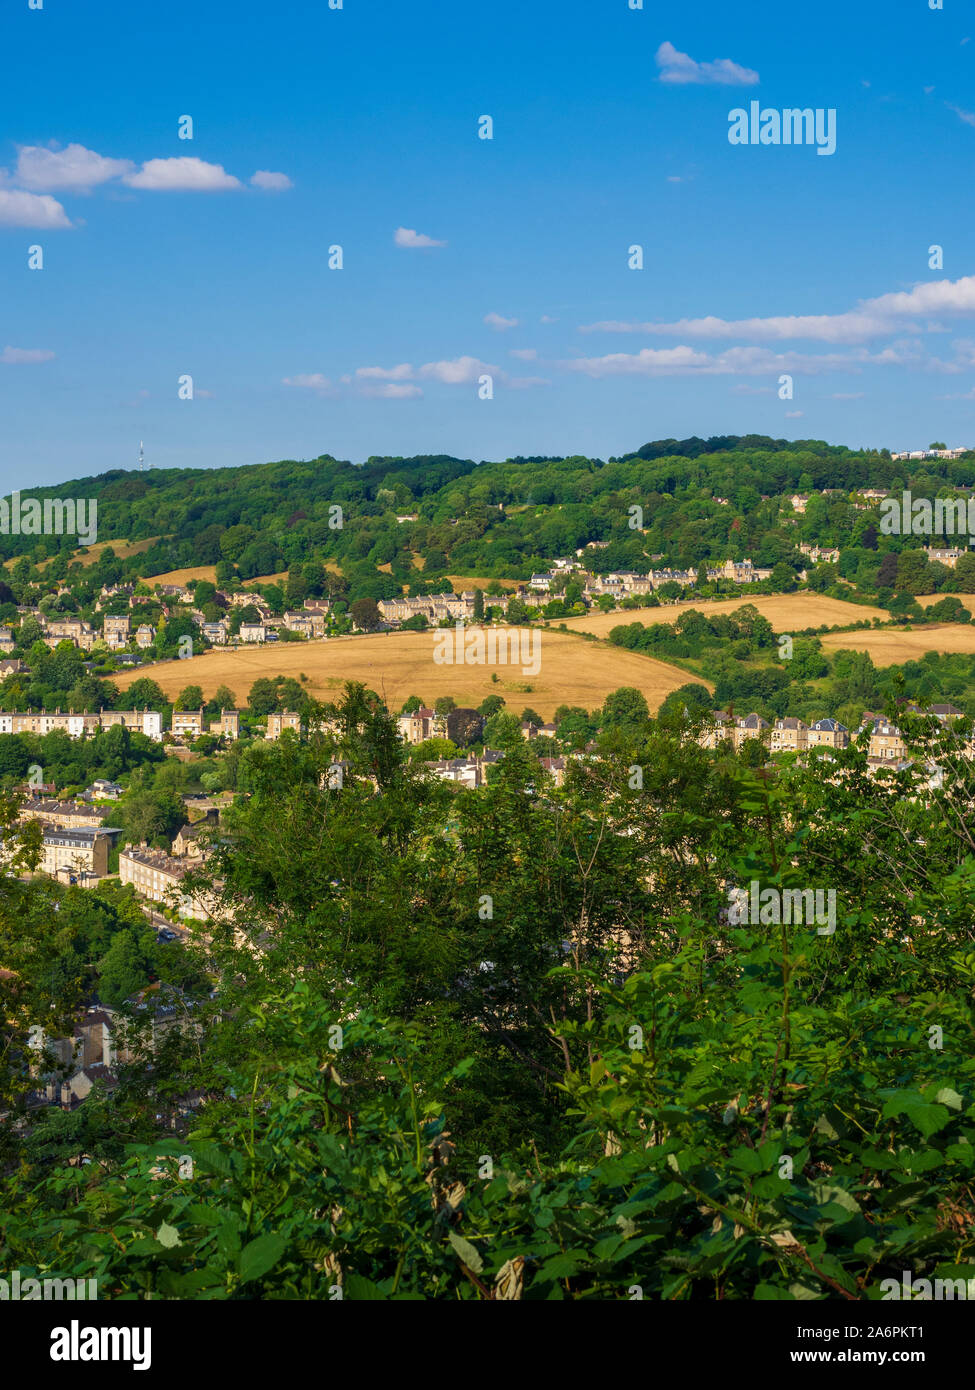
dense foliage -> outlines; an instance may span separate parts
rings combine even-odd
[[[625,695],[596,757],[574,764],[563,788],[554,786],[527,745],[513,746],[486,787],[471,792],[434,781],[406,759],[385,709],[358,686],[331,712],[342,733],[245,750],[225,842],[199,874],[220,896],[219,912],[183,953],[194,969],[181,982],[184,1022],[119,1069],[119,1085],[68,1115],[34,1115],[27,1132],[8,1122],[0,1238],[7,1265],[98,1277],[103,1296],[385,1298],[566,1298],[877,1299],[884,1277],[972,1277],[975,938],[971,806],[975,778],[952,733],[920,717],[902,721],[924,756],[914,769],[868,777],[862,746],[806,766],[787,759],[756,773],[725,750],[704,751],[677,708],[653,720]],[[7,1097],[16,1119],[27,1028],[40,1011],[70,1007],[72,993],[32,972],[53,939],[52,891],[6,879],[0,885],[2,961],[17,976],[0,979]],[[729,920],[728,886],[835,890],[836,931]],[[944,769],[943,785],[928,790],[924,755]]]

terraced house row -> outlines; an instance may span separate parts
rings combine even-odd
[[[42,711],[8,712],[0,711],[0,735],[25,733],[44,735],[56,730],[63,730],[72,738],[107,730],[120,725],[132,732],[139,732],[156,741],[161,741],[163,734],[161,713],[150,710],[100,710],[96,712],[53,711]]]
[[[750,739],[761,739],[771,752],[803,752],[819,747],[846,748],[854,736],[847,727],[834,718],[826,717],[810,724],[796,717],[785,717],[770,723],[755,712],[740,717],[722,710],[711,715],[711,722],[699,739],[704,747],[715,748],[728,739],[737,751]],[[869,731],[868,762],[874,765],[888,765],[902,763],[910,757],[901,729],[885,717],[866,711],[857,732]],[[908,712],[933,715],[944,725],[964,716],[963,711],[950,704],[935,704],[925,711],[912,706]],[[966,756],[975,756],[975,730],[969,730],[965,743]]]

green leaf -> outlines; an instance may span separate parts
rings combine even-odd
[[[926,1138],[946,1127],[952,1116],[946,1106],[939,1104],[929,1104],[919,1103],[904,1107],[904,1112],[914,1125]]]
[[[763,1171],[764,1166],[760,1157],[756,1151],[745,1146],[739,1146],[732,1151],[728,1160],[732,1166],[746,1173],[758,1173]]]
[[[156,1240],[165,1248],[172,1248],[178,1246],[182,1243],[179,1236],[177,1228],[163,1221],[156,1233]]]
[[[936,1101],[955,1110],[961,1110],[963,1103],[963,1099],[959,1093],[950,1087],[945,1087],[938,1092],[935,1098]]]
[[[839,1135],[837,1131],[824,1114],[819,1117],[814,1128],[828,1139],[834,1141],[838,1139]]]
[[[363,1276],[353,1273],[346,1276],[343,1286],[343,1297],[355,1301],[387,1301],[387,1295],[380,1286]]]
[[[819,1300],[822,1296],[822,1290],[817,1286],[801,1282],[797,1282],[789,1285],[789,1293],[793,1299],[800,1301],[808,1301]]]
[[[263,1277],[278,1261],[286,1250],[285,1242],[281,1236],[275,1233],[266,1233],[249,1242],[241,1252],[238,1264],[242,1284]]]
[[[844,1188],[834,1185],[823,1183],[814,1183],[810,1185],[810,1190],[818,1204],[823,1206],[834,1205],[853,1215],[860,1214],[860,1206],[852,1195]]]
[[[585,1261],[584,1252],[574,1251],[560,1252],[544,1262],[538,1273],[534,1282],[543,1282],[547,1280],[559,1280],[573,1276]]]
[[[226,1176],[230,1176],[239,1164],[238,1156],[221,1148],[216,1143],[204,1143],[194,1148],[192,1156],[197,1164]]]
[[[480,1273],[483,1268],[483,1261],[480,1254],[474,1245],[453,1231],[449,1231],[448,1237],[451,1244],[463,1262],[475,1275]]]

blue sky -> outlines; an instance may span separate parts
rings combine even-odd
[[[491,5],[408,3],[212,0],[185,8],[154,1],[7,1],[3,22],[4,73],[0,110],[0,489],[22,488],[135,464],[140,438],[154,466],[219,466],[329,453],[358,462],[373,454],[449,453],[477,458],[576,452],[606,457],[660,437],[751,431],[875,446],[975,445],[975,260],[971,254],[975,116],[975,19],[959,1],[843,4],[827,0],[788,15],[776,4],[628,7],[628,0],[497,0]],[[728,112],[750,105],[836,110],[836,153],[821,157],[814,146],[730,145]],[[643,245],[644,270],[628,269],[628,247]],[[43,270],[28,270],[29,246],[43,247]],[[193,376],[194,400],[177,398],[181,376]],[[343,269],[328,269],[328,247],[342,246]],[[493,117],[493,140],[478,139],[480,116]],[[193,117],[193,140],[177,138],[181,116]],[[943,269],[929,268],[929,246],[943,246]],[[793,376],[793,399],[779,399],[781,374]],[[478,399],[478,379],[492,376],[493,399]]]

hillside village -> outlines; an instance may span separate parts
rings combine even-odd
[[[662,546],[654,513],[672,507],[661,492],[638,531],[618,539],[559,534],[525,566],[441,549],[466,524],[460,497],[438,527],[403,495],[387,498],[410,554],[380,546],[382,516],[356,542],[354,508],[347,506],[349,550],[326,567],[320,553],[274,572],[268,549],[211,562],[141,574],[147,550],[119,560],[107,545],[88,566],[66,555],[15,558],[0,586],[0,783],[12,808],[3,839],[7,891],[35,905],[63,977],[80,981],[55,1023],[46,1002],[22,1049],[14,1135],[35,1154],[60,1141],[71,1162],[102,1153],[87,1136],[117,1112],[146,1114],[146,1131],[190,1153],[200,1126],[236,1112],[220,1069],[199,1081],[199,1061],[236,1027],[241,987],[258,1013],[266,1008],[265,971],[322,984],[318,957],[332,951],[340,999],[328,1019],[356,1027],[358,1001],[344,1002],[371,974],[384,1001],[398,973],[404,1017],[437,1015],[426,1048],[490,1052],[503,1102],[519,1088],[520,1115],[535,1116],[556,1048],[535,1003],[564,1010],[564,986],[551,978],[576,958],[614,989],[669,932],[678,947],[688,912],[700,921],[708,973],[733,967],[741,940],[726,935],[726,885],[759,876],[768,822],[753,810],[767,789],[782,788],[781,835],[794,834],[794,799],[839,808],[802,822],[812,844],[802,889],[842,893],[862,843],[907,812],[931,842],[930,812],[975,774],[975,646],[970,639],[972,558],[962,545],[883,538],[872,532],[883,491],[862,481],[836,496],[827,479],[810,475],[775,494],[717,479],[679,546]],[[434,661],[437,640],[498,623],[541,637],[544,673],[441,670]],[[627,677],[582,700],[563,691],[573,664],[609,671],[622,655]],[[26,959],[15,933],[6,942],[0,984],[15,1001]],[[878,941],[907,941],[914,913],[894,896]],[[727,512],[720,538],[692,544],[686,537],[715,512]],[[356,1060],[334,1054],[338,1103],[346,1104]],[[161,1194],[170,1177],[165,1158],[152,1161],[146,1181]],[[390,699],[384,682],[399,651],[412,653]],[[862,856],[861,875],[887,863],[887,842]],[[840,930],[860,930],[861,881]],[[768,937],[760,938],[755,968],[766,971]],[[304,1048],[320,1068],[321,1035]],[[376,663],[363,683],[353,660]],[[480,1077],[468,1104],[484,1106]],[[919,462],[968,467],[955,457]],[[524,1039],[536,1055],[524,1074]],[[870,892],[887,893],[886,869]]]
[[[283,703],[256,716],[244,706],[111,708],[110,677],[117,672],[179,655],[188,638],[191,652],[294,641],[317,642],[347,634],[497,622],[522,623],[674,603],[688,594],[732,596],[793,590],[815,579],[836,585],[844,547],[799,538],[791,566],[764,564],[746,556],[683,566],[646,564],[609,564],[610,540],[594,540],[550,559],[522,580],[445,582],[436,591],[356,599],[355,585],[333,592],[307,593],[298,571],[286,583],[245,581],[236,573],[224,587],[199,577],[180,582],[121,576],[110,552],[95,567],[117,572],[94,587],[83,568],[59,564],[57,577],[19,561],[19,586],[30,601],[14,605],[8,588],[5,623],[0,624],[0,678],[9,697],[0,709],[0,736],[42,738],[58,733],[83,742],[119,729],[150,741],[190,770],[203,744],[220,749],[336,730]],[[40,837],[37,872],[71,889],[116,883],[134,894],[161,942],[179,942],[192,922],[204,922],[216,906],[211,893],[189,886],[225,832],[221,823],[237,792],[183,793],[184,819],[164,842],[133,839],[122,824],[128,777],[119,782],[99,775],[79,794],[36,782],[21,793],[20,824],[36,823]],[[908,766],[909,754],[898,725],[866,710],[855,732],[831,715],[807,721],[790,713],[774,719],[729,708],[710,709],[695,736],[703,749],[769,757],[844,750],[859,734],[865,737],[868,772]],[[489,716],[447,701],[435,708],[414,700],[395,720],[400,738],[430,778],[468,792],[488,787],[505,757],[505,749],[491,746]],[[48,1081],[35,1103],[75,1108],[96,1081],[114,1086],[118,1053],[113,1010],[100,1003],[76,1026],[74,1039],[55,1042],[65,1075]],[[561,789],[571,768],[597,756],[598,718],[583,745],[560,735],[560,722],[531,715],[513,723],[553,786]],[[28,695],[40,647],[53,654],[76,652],[73,678],[94,703],[88,708],[36,708]],[[815,496],[834,506],[838,495],[826,487],[819,493],[794,491],[782,500],[784,527],[801,524]],[[952,571],[965,552],[955,547],[929,545],[923,562]],[[852,513],[871,515],[886,492],[866,487],[845,500]],[[929,711],[946,726],[964,718],[961,708],[938,702]],[[418,513],[399,513],[398,527],[418,527]],[[730,500],[716,495],[713,506],[735,510]],[[963,737],[965,755],[972,756],[973,738]],[[319,571],[319,587],[332,583],[327,572]]]
[[[116,850],[123,830],[108,823],[124,787],[105,779],[96,779],[78,800],[59,799],[53,786],[27,788],[18,814],[21,824],[37,823],[41,833],[38,872],[70,887],[94,889],[112,879],[134,891],[162,943],[181,942],[193,921],[202,926],[221,909],[215,892],[183,885],[186,878],[202,868],[221,836],[221,813],[234,802],[233,794],[210,798],[193,793],[183,797],[187,818],[166,850],[143,843]],[[53,1107],[70,1112],[83,1104],[96,1086],[109,1094],[118,1084],[118,1068],[135,1057],[128,1044],[132,1017],[148,1022],[153,1049],[187,1012],[177,993],[144,990],[121,1014],[101,1002],[88,1007],[68,1038],[37,1031],[33,1039],[38,1084],[28,1100],[33,1109]],[[817,749],[827,759],[861,735],[865,740],[869,774],[908,768],[912,760],[900,729],[890,719],[867,712],[855,736],[833,717],[808,724],[792,716],[770,723],[759,716],[719,711],[707,718],[694,736],[703,749],[736,753],[750,743],[762,747],[770,758],[777,754],[807,755]],[[416,748],[455,730],[460,719],[479,737],[486,721],[475,712],[456,709],[443,713],[421,706],[397,717],[396,726],[404,746]],[[486,786],[506,754],[484,747],[459,758],[425,760],[422,765],[430,776],[469,791]],[[551,756],[545,745],[556,740],[557,726],[522,723],[521,735],[536,751],[539,769],[561,788],[570,764],[599,758],[598,747]],[[912,709],[962,733],[957,744],[963,758],[975,759],[975,727],[963,720],[963,712],[951,704],[937,704],[926,710]],[[272,743],[283,736],[306,738],[310,732],[296,712],[270,717],[264,737]],[[181,1129],[191,1120],[199,1100],[189,1096],[174,1102],[167,1110],[170,1127]],[[941,786],[940,768],[930,761],[926,767],[927,786]],[[80,726],[68,732],[75,738],[90,736],[90,729]],[[338,725],[318,725],[321,732],[336,736]]]
[[[184,797],[188,817],[166,850],[143,843],[126,845],[110,863],[125,831],[110,824],[113,803],[125,792],[121,785],[97,778],[78,800],[59,798],[54,787],[26,789],[19,814],[20,822],[38,822],[41,832],[39,871],[67,884],[91,888],[115,875],[147,903],[167,907],[179,917],[205,918],[210,907],[206,898],[182,892],[182,878],[207,857],[209,840],[219,832],[220,812],[234,801],[231,793],[212,799],[193,792]],[[900,728],[888,718],[867,711],[854,734],[835,718],[825,717],[810,724],[791,715],[771,722],[754,712],[742,716],[721,709],[707,715],[695,737],[702,748],[737,753],[753,742],[771,755],[847,749],[853,739],[864,738],[868,773],[908,768],[912,760]],[[396,717],[398,734],[406,748],[416,748],[464,730],[464,742],[477,746],[462,756],[423,759],[420,764],[433,778],[472,790],[486,785],[505,752],[482,744],[487,719],[472,709],[455,708],[442,712],[420,706]],[[595,742],[580,751],[559,750],[557,725],[521,721],[520,736],[533,748],[541,771],[561,788],[571,761],[582,762],[598,754]],[[910,705],[908,713],[926,714],[960,734],[957,747],[964,758],[975,759],[975,724],[966,722],[961,708],[938,702],[926,709]],[[340,727],[324,720],[309,727],[297,711],[269,714],[262,739],[271,743],[285,735],[306,739],[310,731],[336,737]],[[192,712],[177,729],[180,712],[175,712],[170,751],[186,750],[190,741],[206,730],[203,711]],[[225,711],[210,728],[235,739],[237,712]],[[62,716],[50,727],[67,729],[71,737],[82,738],[90,731],[90,725],[73,725]],[[158,729],[162,716],[154,710],[144,714]],[[0,734],[12,732],[0,722]],[[234,732],[226,732],[232,718]]]
[[[53,616],[36,606],[18,606],[19,622],[32,618],[40,627],[39,640],[52,649],[64,642],[87,653],[100,648],[125,660],[153,648],[160,630],[153,623],[140,621],[140,610],[152,601],[166,621],[181,615],[191,620],[204,644],[217,646],[274,642],[285,632],[307,640],[325,639],[337,615],[329,598],[304,598],[302,607],[276,615],[267,599],[257,590],[242,588],[232,591],[214,590],[212,600],[232,615],[235,609],[250,615],[236,623],[231,616],[212,621],[195,604],[196,582],[189,585],[154,584],[151,594],[137,594],[131,585],[102,586],[91,618]],[[532,574],[527,585],[517,585],[511,593],[481,593],[486,616],[503,619],[512,604],[528,610],[543,610],[571,584],[578,595],[574,599],[581,613],[604,598],[619,602],[631,597],[652,595],[673,586],[684,588],[694,585],[699,577],[695,571],[667,569],[638,572],[623,570],[594,575],[586,569],[578,558],[557,558],[549,571]],[[474,588],[459,592],[377,600],[380,623],[361,627],[352,618],[349,631],[391,630],[419,616],[431,625],[475,619],[478,599]],[[748,558],[706,568],[707,582],[746,585],[771,579],[773,568],[757,566]],[[18,632],[11,625],[0,626],[0,651],[11,653],[18,644]],[[838,552],[809,547],[806,553],[811,563],[837,560]],[[51,591],[55,602],[73,591],[63,583]],[[118,607],[120,600],[128,605],[129,613],[108,612],[108,604]],[[21,668],[11,662],[0,665],[0,673],[15,673]]]

